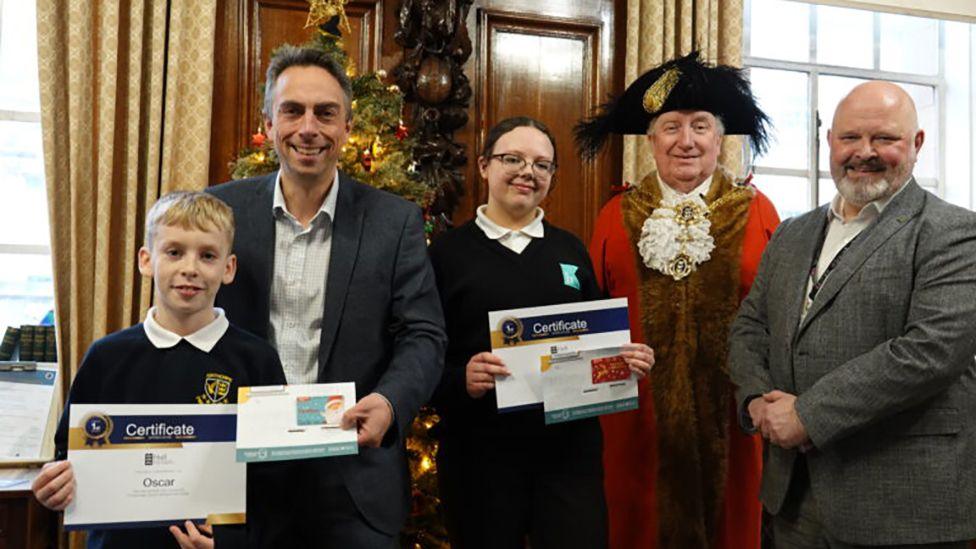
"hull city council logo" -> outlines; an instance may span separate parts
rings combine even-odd
[[[523,334],[523,326],[519,318],[512,317],[506,317],[501,319],[499,326],[499,330],[503,337],[503,343],[507,345],[514,345],[520,342]]]
[[[85,446],[100,446],[106,443],[113,428],[112,419],[104,413],[96,412],[86,416],[83,421],[83,430],[85,438]]]
[[[204,383],[204,393],[196,398],[198,404],[215,404],[226,403],[233,380],[231,377],[222,374],[214,373],[208,373],[205,378]]]

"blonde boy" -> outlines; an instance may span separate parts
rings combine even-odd
[[[285,384],[285,378],[276,352],[268,343],[229,324],[222,310],[213,306],[219,286],[232,282],[236,271],[236,258],[231,252],[234,236],[234,217],[229,207],[221,200],[201,192],[175,192],[161,197],[146,215],[145,244],[138,252],[139,273],[153,278],[155,307],[150,308],[144,322],[100,339],[91,345],[75,378],[55,438],[57,461],[46,465],[31,487],[38,500],[49,509],[62,510],[72,503],[75,481],[70,463],[66,460],[67,426],[70,404],[163,403],[235,403],[238,386]],[[198,527],[187,520],[182,531],[179,526],[117,530],[91,530],[88,536],[88,548],[138,547],[142,549],[183,547],[188,548],[215,547],[222,548],[243,544],[243,529],[217,528],[215,533],[208,525]]]

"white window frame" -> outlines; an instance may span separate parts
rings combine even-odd
[[[759,163],[753,167],[754,173],[780,176],[805,177],[808,182],[808,199],[810,208],[815,208],[822,203],[819,193],[819,179],[831,179],[829,168],[825,170],[820,167],[820,128],[824,123],[818,113],[818,84],[820,75],[858,78],[868,80],[881,79],[923,86],[934,87],[937,105],[938,141],[937,174],[935,178],[915,177],[919,184],[931,190],[941,197],[945,197],[946,149],[946,94],[947,84],[945,76],[945,25],[943,20],[938,20],[938,41],[939,67],[936,75],[924,75],[822,64],[814,62],[817,57],[817,3],[807,3],[809,14],[809,33],[810,41],[808,62],[788,61],[743,55],[743,65],[745,69],[758,68],[800,72],[808,74],[808,154],[811,161],[806,169],[797,169],[765,167]],[[873,67],[880,67],[881,18],[882,12],[869,11],[873,17]],[[751,53],[752,2],[747,0],[744,7],[743,28],[743,53]]]
[[[43,309],[35,306],[43,302],[44,308],[48,307],[47,302],[51,301],[53,307],[53,279],[51,287],[37,288],[41,293],[35,293],[30,289],[22,289],[15,286],[9,288],[5,286],[0,297],[4,314],[3,320],[0,324],[0,330],[9,322],[16,324],[18,319],[22,322],[35,323],[42,318],[34,318],[36,313],[40,313]],[[13,242],[11,233],[0,233],[0,254],[9,254],[23,256],[51,263],[51,248],[49,244],[29,244]],[[15,122],[40,125],[41,121],[40,107],[28,106],[28,110],[18,110],[0,109],[0,122]],[[0,47],[3,47],[4,9],[15,5],[6,0],[0,0]],[[14,314],[10,316],[11,312],[16,310],[23,306],[23,315]],[[6,44],[10,48],[16,50],[21,44]],[[46,192],[45,191],[43,208],[48,208]],[[16,152],[4,149],[4,154],[14,154]],[[42,172],[41,177],[45,179],[46,175]]]
[[[0,234],[0,254],[51,255],[50,246],[42,245],[27,245],[7,243],[3,242],[3,236]],[[41,122],[40,112],[30,111],[24,111],[4,110],[0,109],[0,121],[7,121],[37,123]],[[2,43],[2,23],[4,0],[0,0],[0,43]]]

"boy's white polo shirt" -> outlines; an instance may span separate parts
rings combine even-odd
[[[154,318],[156,307],[151,307],[148,311],[143,327],[148,339],[155,347],[160,349],[173,347],[178,344],[180,340],[185,339],[192,345],[202,351],[209,353],[221,338],[229,327],[229,323],[222,308],[214,307],[213,310],[216,315],[213,321],[197,331],[186,336],[181,336],[161,326]]]

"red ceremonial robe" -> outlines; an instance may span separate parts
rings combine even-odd
[[[656,495],[659,449],[653,397],[649,379],[644,379],[639,384],[639,410],[603,416],[605,487],[609,513],[610,547],[614,549],[651,549],[659,546],[659,517]],[[724,500],[713,547],[727,549],[747,549],[760,547],[761,508],[759,490],[762,460],[762,442],[760,437],[745,435],[737,425],[734,401],[728,409],[728,453]],[[599,284],[611,297],[628,297],[632,342],[643,342],[644,338],[640,323],[641,313],[638,268],[648,269],[635,254],[634,244],[629,237],[621,207],[624,193],[611,199],[600,212],[595,227],[590,252]],[[757,191],[749,206],[740,259],[740,301],[746,296],[757,271],[762,253],[779,222],[777,212],[767,197]],[[728,392],[734,391],[730,382]]]

